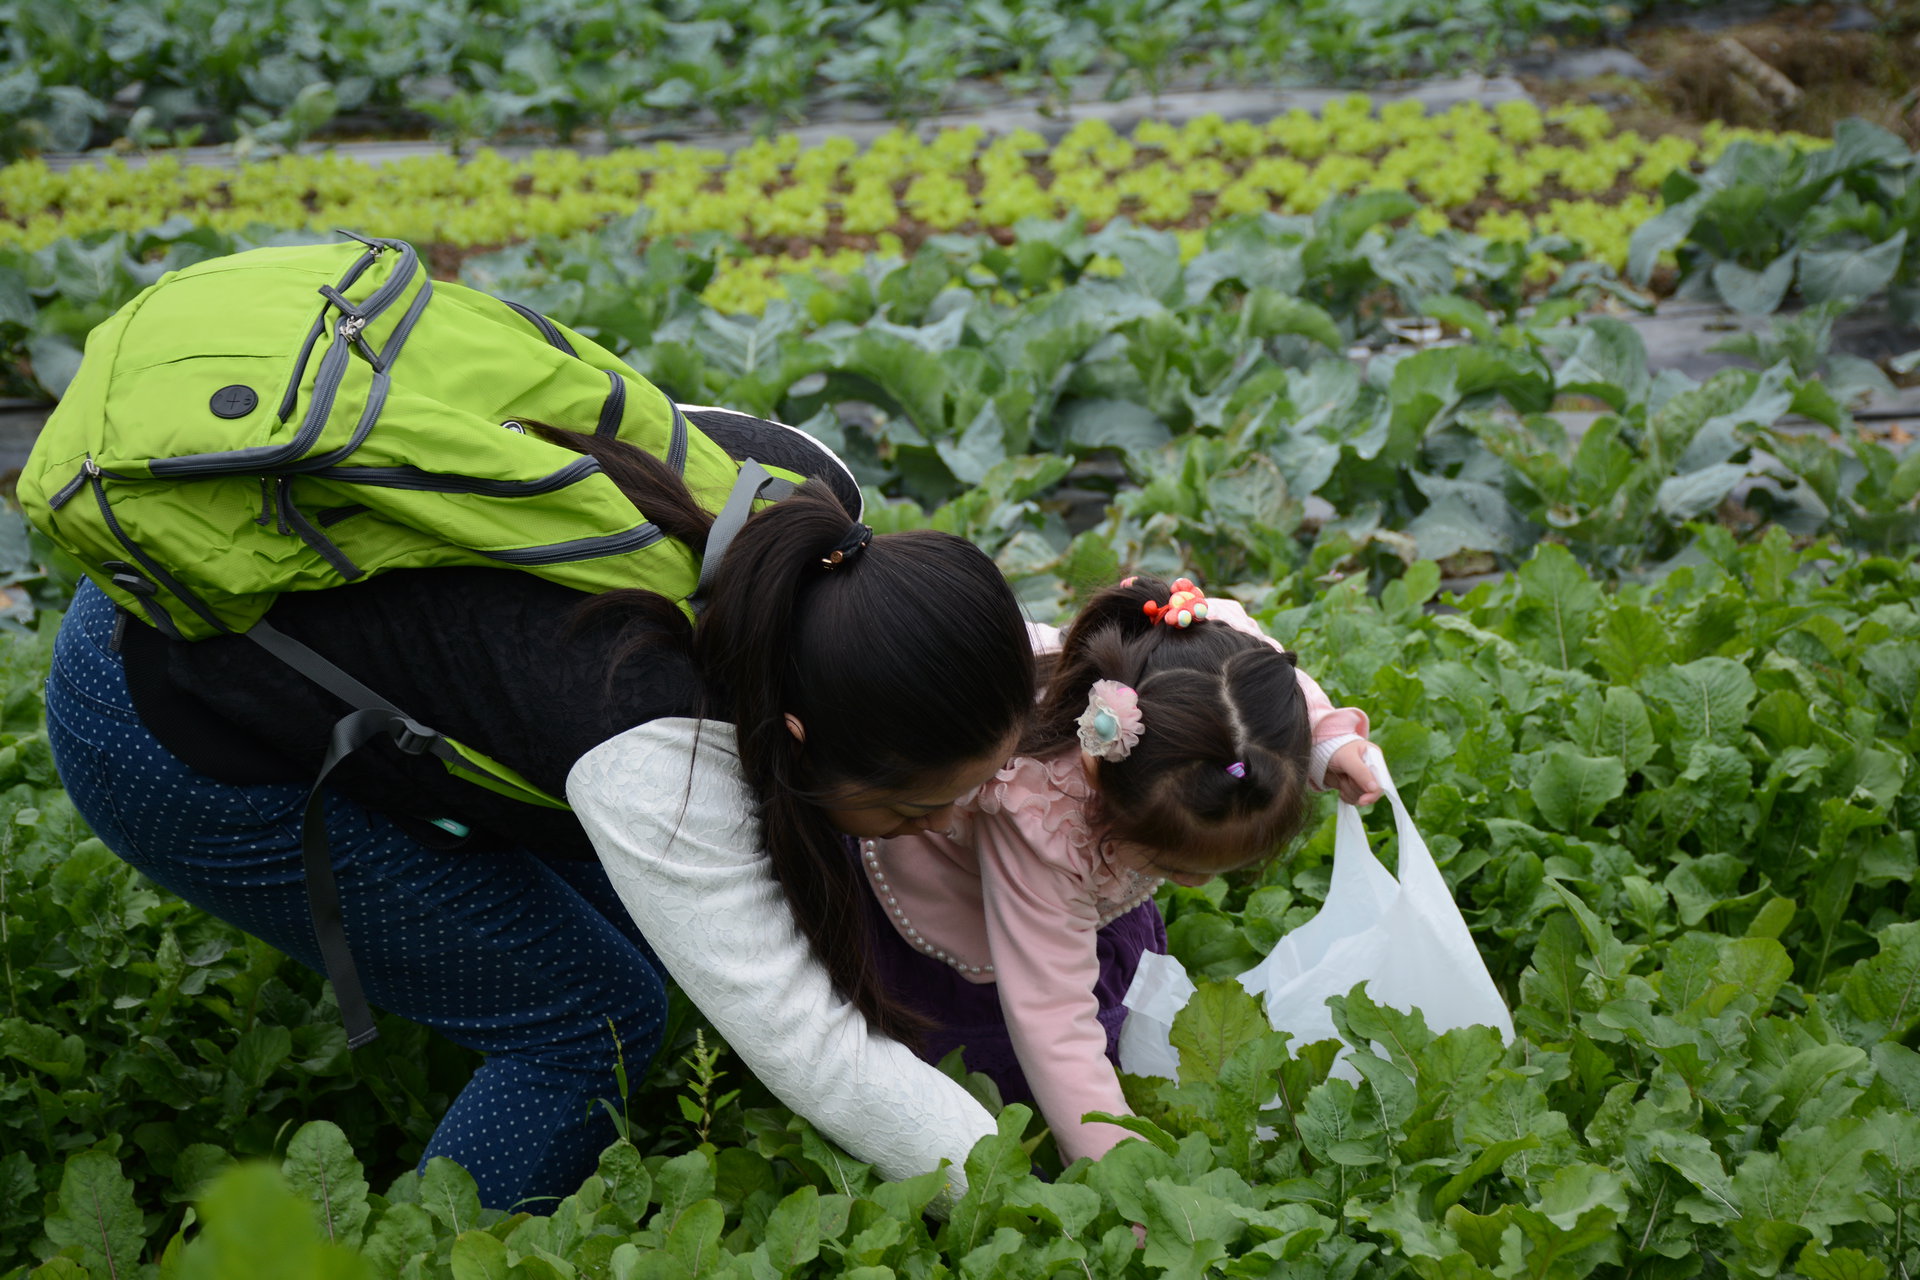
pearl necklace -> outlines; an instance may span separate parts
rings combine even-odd
[[[995,974],[993,964],[972,965],[940,948],[920,934],[899,904],[880,863],[877,839],[868,838],[861,841],[861,848],[866,869],[882,901],[911,945],[960,972],[971,974]],[[1103,927],[1150,897],[1164,881],[1164,877],[1152,877],[1131,868],[1123,868],[1127,874],[1131,891],[1121,906],[1101,917],[1100,923]]]

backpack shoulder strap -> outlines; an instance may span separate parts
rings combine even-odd
[[[371,742],[384,738],[409,755],[432,754],[459,776],[509,796],[549,807],[566,808],[565,803],[537,789],[516,773],[413,719],[332,662],[262,619],[244,633],[258,645],[355,709],[334,724],[325,758],[311,786],[304,807],[301,830],[303,867],[310,913],[327,978],[333,986],[351,1049],[373,1040],[378,1034],[346,935],[325,825],[323,785],[341,761]]]
[[[696,598],[702,598],[709,589],[727,549],[753,511],[755,502],[761,499],[781,500],[792,495],[798,488],[794,483],[774,476],[756,460],[748,458],[741,461],[739,472],[725,505],[715,518],[708,535],[699,578],[694,594]]]

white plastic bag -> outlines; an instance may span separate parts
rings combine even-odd
[[[1365,756],[1395,816],[1399,838],[1398,881],[1373,856],[1359,812],[1343,802],[1339,806],[1332,877],[1323,907],[1313,919],[1281,938],[1266,958],[1239,979],[1252,994],[1262,996],[1270,1021],[1300,1044],[1337,1036],[1326,1001],[1364,981],[1374,1001],[1404,1011],[1419,1010],[1434,1033],[1469,1025],[1492,1025],[1506,1041],[1514,1035],[1511,1017],[1447,885],[1397,791],[1378,750],[1370,747]]]
[[[1136,1075],[1178,1079],[1178,1057],[1169,1040],[1174,1018],[1197,990],[1180,961],[1168,955],[1148,951],[1141,955],[1134,977],[1122,1000],[1129,1013],[1121,1025],[1118,1048],[1120,1070]]]
[[[1295,1046],[1338,1037],[1326,1001],[1364,981],[1373,1000],[1406,1012],[1418,1008],[1434,1033],[1469,1025],[1492,1025],[1506,1041],[1514,1036],[1511,1018],[1445,882],[1396,789],[1379,750],[1369,747],[1365,757],[1395,815],[1399,840],[1399,879],[1387,871],[1372,853],[1359,811],[1343,802],[1338,809],[1334,863],[1326,900],[1314,918],[1281,938],[1267,957],[1239,978],[1244,988],[1262,1000],[1273,1027],[1292,1033]],[[1130,1011],[1121,1039],[1121,1068],[1139,1074],[1175,1074],[1152,1068],[1177,1059],[1165,1038],[1175,1013],[1193,989],[1177,962],[1161,956],[1148,980],[1137,974],[1124,1000]],[[1168,997],[1181,989],[1165,966],[1176,969],[1185,991],[1170,1008]],[[1136,1010],[1145,1015],[1140,1032],[1128,1041]],[[1342,1060],[1334,1073],[1353,1080],[1357,1074]]]

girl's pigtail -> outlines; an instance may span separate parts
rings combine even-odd
[[[1095,681],[1109,678],[1131,687],[1138,684],[1164,634],[1141,607],[1148,603],[1165,604],[1172,589],[1166,582],[1140,574],[1096,592],[1081,608],[1064,634],[1060,652],[1047,675],[1038,707],[1020,744],[1020,754],[1034,758],[1049,758],[1077,741],[1077,719],[1085,709],[1088,692]]]
[[[1290,840],[1306,817],[1306,753],[1310,750],[1311,736],[1297,679],[1295,655],[1262,645],[1231,656],[1220,671],[1219,695],[1230,731],[1215,758],[1206,759],[1181,788],[1195,814],[1213,822],[1241,820],[1268,813],[1274,830]]]

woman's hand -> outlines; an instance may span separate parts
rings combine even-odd
[[[1381,798],[1383,793],[1375,776],[1365,760],[1365,754],[1370,744],[1364,740],[1356,740],[1343,746],[1329,759],[1325,772],[1325,783],[1329,788],[1337,790],[1342,800],[1356,806],[1368,805]]]

